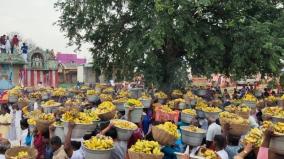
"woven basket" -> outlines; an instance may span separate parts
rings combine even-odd
[[[98,116],[101,120],[106,121],[110,120],[114,118],[116,113],[116,110],[115,110],[101,114],[98,114]]]
[[[164,145],[171,145],[175,144],[175,143],[177,139],[173,136],[167,132],[154,126],[152,129],[152,134],[155,141],[159,142],[159,144]]]
[[[230,127],[229,133],[233,135],[240,136],[245,134],[249,131],[250,127],[249,124],[235,124],[229,123]],[[226,123],[221,121],[220,121],[222,128],[224,131],[224,127]]]
[[[41,120],[36,120],[36,127],[38,131],[43,132],[48,131],[49,127],[54,121],[53,119],[53,121]]]
[[[129,159],[162,159],[164,155],[165,154],[157,155],[151,154],[139,153],[131,151],[128,150],[128,153]]]
[[[24,151],[28,152],[29,156],[30,157],[24,159],[36,159],[38,153],[36,149],[27,147],[20,146],[16,146],[18,147],[14,147],[9,149],[5,152],[5,158],[8,159],[12,159],[17,156],[18,152],[23,151]]]

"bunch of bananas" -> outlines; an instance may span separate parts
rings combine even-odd
[[[85,108],[84,113],[88,114],[86,115],[90,117],[92,121],[99,121],[100,120],[98,116],[94,110],[86,110]]]
[[[28,115],[29,111],[28,110],[28,106],[26,106],[22,108],[22,111],[24,115]]]
[[[284,94],[283,94],[280,99],[283,100],[284,100]]]
[[[177,125],[174,124],[170,122],[166,122],[163,124],[161,124],[156,127],[160,129],[161,129],[167,132],[171,135],[175,137],[175,138],[179,138],[180,135],[179,134],[177,130]]]
[[[161,107],[161,111],[166,112],[164,113],[169,113],[173,111],[168,105],[162,105]]]
[[[35,110],[27,113],[27,117],[30,118],[37,118],[42,112],[38,109]],[[28,107],[25,108],[28,109]]]
[[[274,126],[274,124],[270,121],[264,121],[262,124],[261,128],[264,130],[265,130],[269,128]]]
[[[222,112],[219,114],[220,120],[221,121],[225,123],[234,124],[246,125],[250,123],[249,122],[248,120],[241,117],[235,114],[227,112]]]
[[[87,113],[81,112],[78,113],[74,112],[67,112],[62,115],[62,120],[66,122],[73,122],[77,124],[92,124],[94,118],[90,117]]]
[[[128,150],[130,151],[139,153],[152,154],[157,155],[161,155],[162,153],[160,149],[160,147],[159,143],[155,141],[139,140],[133,145],[132,145],[130,149]]]
[[[245,95],[242,99],[246,101],[250,101],[255,102],[257,101],[257,98],[253,95],[248,93],[246,94]]]
[[[18,85],[14,87],[13,90],[22,90],[24,88]]]
[[[279,111],[278,113],[274,113],[273,117],[282,118],[284,118],[284,110]]]
[[[147,95],[144,91],[139,99],[142,100],[147,100],[152,98],[148,95],[148,93]]]
[[[8,95],[11,96],[15,96],[20,97],[21,95],[20,91],[16,89],[12,89],[8,91]]]
[[[40,115],[39,113],[38,119],[50,121],[54,121],[55,119],[55,118],[54,114],[50,113],[46,114],[47,113],[41,113]]]
[[[45,102],[42,102],[41,105],[45,107],[59,106],[61,104],[57,102],[56,102],[53,100],[49,100]]]
[[[102,114],[112,111],[116,109],[116,107],[112,102],[106,101],[102,103],[97,107],[99,108],[95,109],[95,113],[98,114]]]
[[[275,107],[267,107],[263,109],[262,108],[262,112],[263,114],[272,116],[277,115],[281,110],[282,112],[282,108],[281,108],[277,106]]]
[[[217,153],[213,151],[213,150],[205,148],[201,148],[200,151],[201,156],[205,158],[206,159],[218,159],[219,158],[217,154],[215,154]]]
[[[35,93],[31,93],[29,94],[29,98],[31,98],[40,99],[41,97],[41,93],[39,92],[33,92]]]
[[[123,98],[119,98],[115,100],[113,100],[113,103],[126,103],[128,99],[127,97],[121,97]]]
[[[238,107],[234,105],[228,105],[230,106],[226,106],[224,109],[227,111],[231,113],[235,113],[238,109]]]
[[[274,96],[269,96],[266,98],[264,99],[272,102],[278,101],[276,100],[278,99]]]
[[[182,113],[188,114],[192,116],[196,116],[197,115],[195,110],[193,109],[185,109],[181,111],[184,112]]]
[[[134,124],[134,123],[124,120],[112,120],[112,122],[116,128],[117,127],[123,129],[136,130],[138,128],[137,125]]]
[[[183,94],[181,90],[176,89],[172,91],[172,95],[175,96],[182,96]]]
[[[87,95],[91,96],[92,95],[98,95],[100,93],[95,90],[87,90]]]
[[[128,98],[130,95],[130,93],[126,90],[121,90],[118,95],[117,98]]]
[[[101,94],[99,95],[100,99],[103,99],[103,101],[112,101],[112,95],[108,94]]]
[[[193,125],[191,125],[186,127],[185,126],[185,130],[192,132],[199,133],[204,132],[204,130],[197,127]]]
[[[167,103],[167,104],[170,108],[174,109],[175,107],[175,102],[176,101],[172,100]]]
[[[98,136],[93,136],[91,139],[83,141],[83,145],[88,149],[93,150],[106,150],[110,149],[114,147],[114,144],[112,138],[100,135],[96,135]]]
[[[204,107],[202,110],[202,111],[207,112],[217,112],[215,113],[220,112],[223,110],[218,107]]]
[[[27,151],[20,151],[20,153],[19,151],[15,157],[12,157],[12,159],[25,159],[29,158],[29,155]]]
[[[127,102],[128,107],[129,106],[142,107],[143,105],[141,102],[141,101],[134,99],[128,99]]]
[[[237,111],[242,112],[249,112],[251,110],[250,107],[249,107],[245,105],[240,105],[237,109]]]
[[[207,103],[203,100],[197,100],[197,102],[195,108],[195,109],[199,110],[203,110],[203,108],[208,107]]]
[[[263,134],[261,130],[257,128],[254,128],[250,130],[246,136],[245,134],[244,141],[243,139],[244,143],[250,143],[256,147],[260,147],[262,143],[263,139]]]
[[[55,88],[52,93],[52,95],[57,97],[61,97],[66,95],[66,90],[63,88]]]
[[[33,118],[29,118],[27,121],[29,125],[35,126],[36,124],[36,120]]]
[[[108,93],[106,94],[110,93],[113,93],[114,92],[114,88],[112,87],[107,87],[109,88],[105,88],[102,92],[103,93]]]
[[[156,93],[155,92],[154,96],[159,99],[166,99],[168,97],[164,92],[160,91]]]

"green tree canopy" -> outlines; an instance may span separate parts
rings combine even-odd
[[[143,73],[147,82],[170,88],[185,83],[187,69],[191,68],[193,74],[202,75],[209,75],[213,73],[220,73],[238,78],[259,73],[273,75],[277,75],[282,66],[279,59],[282,58],[284,41],[283,31],[284,23],[283,9],[280,4],[282,0],[227,0],[223,1],[217,0],[58,0],[54,7],[62,13],[57,23],[66,34],[72,44],[81,45],[84,41],[92,44],[91,52],[93,53],[95,68],[102,68],[106,72],[110,72],[115,68],[128,79],[132,78],[134,71]]]

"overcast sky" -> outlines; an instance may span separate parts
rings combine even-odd
[[[30,39],[38,45],[44,49],[53,49],[57,52],[74,52],[74,47],[67,47],[68,40],[64,38],[64,33],[60,32],[59,27],[52,24],[57,20],[59,16],[59,12],[56,12],[53,6],[56,0],[0,0],[0,34],[12,32],[18,32],[22,34],[25,38]],[[91,55],[85,47],[82,51],[78,53],[79,55],[90,59]]]

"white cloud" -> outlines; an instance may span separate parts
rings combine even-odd
[[[31,39],[39,46],[45,49],[53,49],[60,52],[74,52],[75,47],[67,47],[68,39],[64,39],[64,33],[60,32],[59,27],[52,24],[57,20],[59,16],[59,12],[56,12],[53,6],[56,0],[0,0],[0,34],[12,32],[18,32],[22,34],[26,38]],[[83,47],[81,52],[78,52],[79,55],[87,58],[88,60],[91,59],[91,53],[89,53],[87,47]]]

